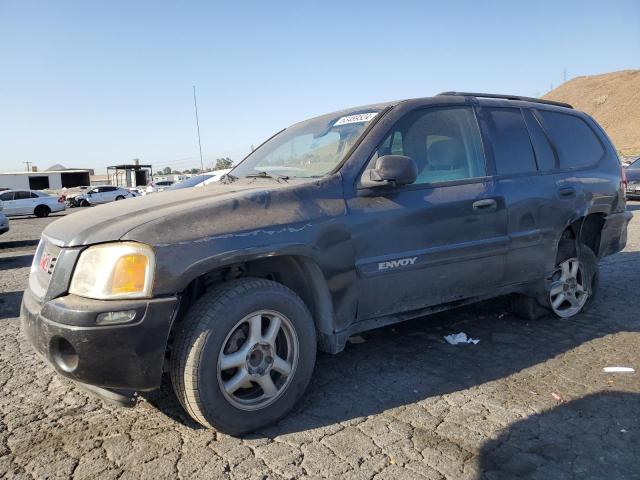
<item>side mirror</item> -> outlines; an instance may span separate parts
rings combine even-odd
[[[414,183],[416,181],[418,172],[416,163],[411,157],[396,155],[386,155],[378,158],[373,169],[365,171],[361,180],[362,187],[367,188],[374,188],[384,186],[400,186]]]

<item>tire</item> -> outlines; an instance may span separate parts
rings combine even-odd
[[[88,207],[92,205],[86,200],[82,200],[80,204],[80,207]]]
[[[48,206],[44,205],[38,205],[34,210],[34,215],[39,218],[47,217],[51,212],[50,208]]]
[[[115,202],[116,201],[124,200],[126,198],[123,196],[118,196],[115,198]]]
[[[545,316],[553,315],[559,318],[567,319],[573,317],[589,308],[593,301],[597,292],[599,280],[599,269],[597,257],[591,249],[586,244],[579,244],[577,253],[571,249],[559,249],[556,261],[556,269],[553,274],[546,293],[536,298],[523,295],[513,295],[511,305],[512,311],[519,316],[528,320],[535,320]],[[584,290],[584,299],[577,292],[573,292],[570,286],[567,292],[560,289],[566,283],[571,284],[575,282],[562,280],[564,265],[574,265],[577,260],[579,275],[575,283]],[[573,296],[577,303],[573,305],[567,300],[563,300],[556,306],[557,301],[560,295],[568,297]]]
[[[170,362],[170,376],[175,393],[187,413],[201,425],[234,435],[250,432],[273,423],[287,413],[304,393],[312,374],[316,356],[316,332],[312,317],[304,302],[291,290],[276,282],[260,279],[239,279],[225,284],[201,297],[186,314],[177,329]],[[267,340],[272,326],[277,324],[275,340],[271,343]],[[284,364],[290,369],[290,375],[281,374],[283,357],[287,358]],[[260,325],[255,331],[257,336],[252,335],[254,325]],[[226,363],[242,366],[238,367],[225,367]],[[267,396],[267,390],[271,390],[273,395]],[[263,380],[269,388],[263,389]],[[275,317],[281,318],[273,324]],[[244,380],[231,382],[240,378]]]

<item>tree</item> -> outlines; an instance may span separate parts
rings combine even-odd
[[[168,175],[171,174],[172,170],[171,167],[166,166],[162,171],[162,172],[164,175]]]
[[[228,157],[224,157],[226,158],[220,158],[216,159],[215,168],[215,170],[230,169],[233,165],[233,161]]]

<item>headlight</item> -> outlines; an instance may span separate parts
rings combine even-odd
[[[143,244],[131,242],[123,242],[92,246],[82,252],[75,268],[71,282],[69,292],[76,295],[96,299],[112,299],[147,298],[151,296],[155,267],[155,257],[152,248]]]

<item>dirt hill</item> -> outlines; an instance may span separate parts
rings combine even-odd
[[[622,155],[640,154],[640,70],[626,70],[606,74],[590,76],[577,77],[561,85],[547,94],[542,98],[570,103],[575,108],[586,112],[594,117],[605,129]]]

